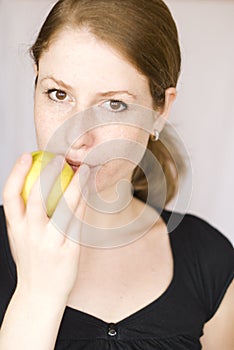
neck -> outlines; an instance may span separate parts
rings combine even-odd
[[[87,207],[86,211],[85,220],[88,224],[98,227],[103,228],[111,228],[126,224],[135,214],[135,199],[132,195],[131,190],[131,186],[126,180],[118,187],[116,192],[116,187],[115,187],[99,193],[91,193],[87,195]]]
[[[99,193],[98,195],[88,194],[86,198],[88,203],[83,221],[81,243],[94,247],[109,248],[124,245],[137,239],[149,230],[159,217],[157,211],[145,203],[132,196],[131,190],[131,186],[125,186],[125,190],[119,191],[118,195],[112,191],[112,196],[108,193]]]

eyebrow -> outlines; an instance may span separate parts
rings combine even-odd
[[[100,92],[95,95],[98,97],[108,97],[119,94],[126,94],[135,99],[138,97],[134,94],[126,90],[115,90],[117,91],[112,91]],[[68,90],[73,90],[73,87],[67,84],[61,80],[58,80],[56,79],[52,76],[47,76],[43,78],[39,81],[43,82],[43,81],[48,79],[52,80],[57,84]]]
[[[133,94],[126,90],[116,90],[118,91],[113,91],[101,92],[97,94],[97,96],[106,97],[110,97],[114,95],[121,94],[126,94],[134,98],[135,100],[137,97],[137,96]]]
[[[39,81],[42,82],[45,80],[51,80],[55,82],[56,84],[61,86],[68,90],[73,90],[72,86],[69,85],[65,83],[61,80],[58,80],[56,79],[52,76],[47,76],[43,78]]]

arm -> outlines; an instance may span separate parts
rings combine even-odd
[[[40,194],[40,177],[36,182],[32,189],[25,207],[21,194],[24,181],[31,165],[28,158],[23,161],[19,160],[14,167],[7,181],[3,195],[8,235],[17,269],[17,286],[6,311],[0,331],[0,350],[50,350],[54,349],[55,342],[68,297],[77,279],[79,265],[80,245],[69,239],[69,227],[74,213],[83,217],[86,205],[84,201],[80,200],[81,195],[79,186],[77,186],[80,171],[75,174],[64,195],[66,200],[59,202],[51,219],[47,217]],[[49,191],[61,170],[55,157],[44,170],[42,176],[46,176]],[[80,231],[80,223],[77,219],[76,226],[78,236]],[[60,219],[59,226],[55,225],[56,221],[56,214]],[[70,203],[68,211],[64,203]]]
[[[23,293],[16,289],[7,309],[0,332],[0,350],[16,350],[14,349],[22,350],[50,350],[54,349],[58,331],[66,304],[65,302],[56,302],[51,299],[34,295],[27,293]]]
[[[202,350],[233,350],[234,348],[234,280],[229,287],[224,297],[220,306],[215,314],[205,325],[204,330],[204,334],[201,338]]]

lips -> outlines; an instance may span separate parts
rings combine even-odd
[[[81,162],[77,162],[67,159],[66,158],[66,162],[70,165],[74,172],[76,172],[78,168],[79,168],[82,163]]]
[[[78,166],[70,165],[74,172],[78,171],[76,170],[81,166]]]
[[[95,164],[97,165],[92,165],[84,162],[69,160],[71,159],[66,159],[66,161],[72,168],[75,173],[79,167],[83,164],[85,164],[89,166],[91,168],[93,168],[99,165]]]

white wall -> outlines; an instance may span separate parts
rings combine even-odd
[[[186,0],[168,0],[166,1],[173,13],[179,29],[183,56],[182,73],[178,88],[179,94],[171,119],[178,127],[189,150],[193,167],[193,181],[194,187],[189,211],[206,219],[234,241],[233,213],[234,207],[233,201],[234,195],[234,188],[233,184],[234,174],[234,71],[233,63],[234,59],[234,1],[222,0],[202,0],[198,1]]]
[[[234,232],[232,220],[234,207],[233,203],[234,193],[233,179],[234,175],[234,161],[233,157],[234,145],[234,45],[233,35],[234,31],[234,1],[222,0],[166,0],[176,20],[179,30],[183,59],[182,72],[178,87],[178,97],[172,112],[171,119],[182,137],[190,154],[193,171],[193,191],[191,201],[187,211],[199,215],[219,229],[234,242]],[[0,187],[1,191],[10,170],[16,159],[22,152],[36,150],[36,144],[33,123],[33,72],[32,63],[27,51],[32,43],[40,25],[54,2],[47,0],[34,1],[30,0],[0,0],[0,74],[1,78],[0,91],[0,116],[1,120],[0,137],[2,146],[0,150],[1,164]]]

